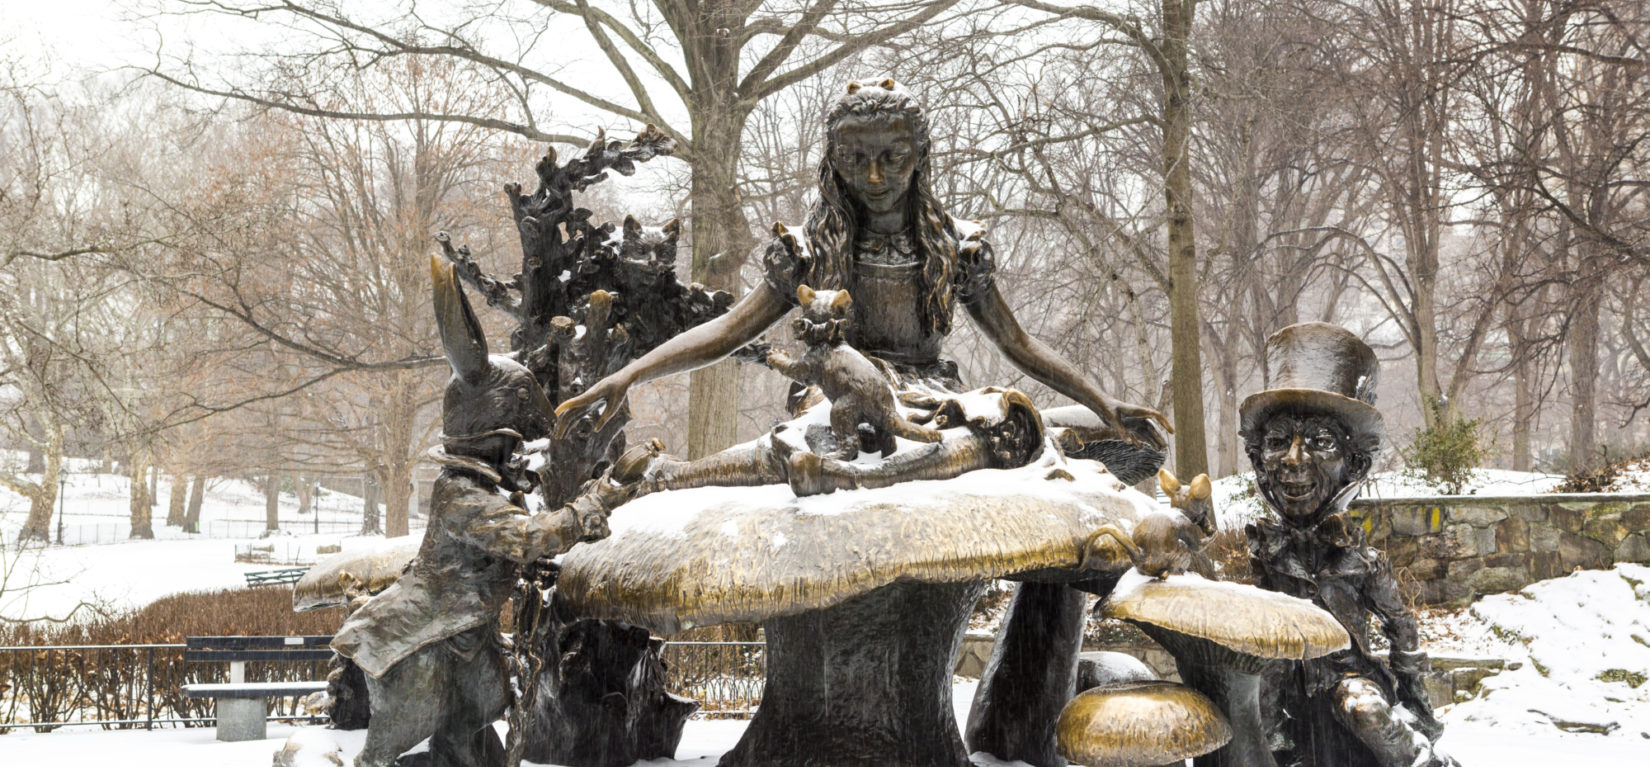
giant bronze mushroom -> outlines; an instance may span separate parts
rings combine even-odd
[[[1133,622],[1174,656],[1182,679],[1189,686],[1208,696],[1224,711],[1233,730],[1232,743],[1196,760],[1197,767],[1276,767],[1267,743],[1259,706],[1260,673],[1273,661],[1313,659],[1349,647],[1349,636],[1333,616],[1308,601],[1247,585],[1206,580],[1191,574],[1156,580],[1133,573],[1126,575],[1102,605],[1103,616]]]
[[[768,639],[768,681],[761,707],[738,745],[720,761],[723,767],[843,767],[872,764],[965,767],[968,761],[951,706],[952,666],[970,610],[988,580],[1021,572],[1087,570],[1117,574],[1131,565],[1127,555],[1098,532],[1106,527],[1128,527],[1153,505],[1090,461],[1066,461],[1050,448],[1040,461],[1018,469],[974,471],[950,480],[905,482],[894,486],[798,498],[786,485],[678,490],[647,495],[614,511],[611,537],[564,554],[558,590],[578,614],[625,620],[663,634],[717,623],[761,621]]]

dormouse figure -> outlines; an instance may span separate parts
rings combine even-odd
[[[1217,530],[1212,501],[1212,485],[1207,474],[1200,474],[1184,484],[1166,469],[1159,468],[1158,473],[1159,485],[1169,500],[1172,507],[1178,510],[1189,520],[1196,524],[1205,536],[1213,536]]]
[[[940,431],[912,423],[900,414],[890,382],[871,360],[845,342],[853,298],[847,291],[815,290],[804,284],[796,289],[801,313],[794,323],[796,336],[807,345],[802,357],[794,360],[780,351],[770,351],[766,362],[776,371],[806,385],[817,386],[831,404],[830,425],[837,447],[834,457],[852,461],[861,452],[880,452],[885,458],[895,450],[895,436],[926,443],[941,441]]]

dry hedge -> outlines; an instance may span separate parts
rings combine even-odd
[[[0,624],[0,645],[58,645],[180,643],[188,636],[236,635],[259,636],[282,635],[332,635],[344,618],[342,608],[293,613],[291,588],[265,587],[204,592],[187,592],[164,597],[140,609],[100,616],[86,623],[66,624],[37,623],[18,625]]]
[[[185,663],[181,649],[31,650],[0,652],[0,733],[26,722],[129,721],[152,715],[157,719],[211,717],[214,704],[209,700],[183,698],[178,688],[185,683],[229,681],[227,664]],[[0,646],[48,647],[53,646],[157,644],[181,643],[190,635],[332,635],[344,617],[341,609],[293,613],[291,589],[267,587],[181,594],[166,597],[138,610],[102,615],[82,624],[0,624]],[[325,679],[326,663],[248,663],[247,680],[289,681]],[[271,701],[274,713],[295,714],[295,699]]]

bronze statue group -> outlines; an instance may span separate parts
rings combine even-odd
[[[443,403],[443,433],[429,527],[418,556],[396,583],[351,614],[332,646],[365,671],[372,715],[359,767],[389,767],[418,742],[431,737],[426,763],[464,767],[503,764],[507,758],[492,725],[515,700],[509,651],[499,636],[498,617],[530,564],[607,535],[607,515],[640,492],[670,489],[660,476],[714,478],[725,484],[788,483],[801,495],[876,485],[876,478],[851,458],[863,447],[891,453],[895,437],[937,442],[944,410],[894,424],[890,389],[912,407],[965,391],[954,363],[939,356],[959,303],[985,337],[1025,374],[1093,411],[1092,442],[1113,444],[1115,454],[1161,458],[1169,422],[1158,412],[1112,399],[1082,370],[1021,329],[997,285],[991,249],[978,227],[947,215],[933,191],[928,120],[909,92],[890,81],[851,85],[829,113],[818,199],[798,237],[780,227],[764,252],[765,279],[723,314],[676,334],[633,360],[622,360],[555,407],[527,352],[493,356],[450,263],[433,263],[435,308],[452,374]],[[1423,767],[1454,764],[1433,746],[1441,733],[1420,679],[1427,661],[1389,565],[1345,513],[1386,442],[1381,416],[1373,407],[1378,362],[1368,346],[1343,328],[1311,322],[1279,330],[1267,341],[1264,389],[1241,404],[1241,434],[1270,516],[1246,529],[1259,586],[1309,600],[1338,619],[1352,640],[1350,648],[1315,660],[1277,664],[1264,681],[1272,764],[1308,767]],[[609,456],[574,484],[580,492],[560,505],[529,503],[544,471],[528,469],[523,444],[570,433],[602,434],[635,383],[709,365],[748,346],[795,308],[816,301],[806,328],[830,347],[799,360],[764,352],[752,357],[799,379],[790,401],[801,408],[822,395],[856,404],[833,410],[831,428],[787,455],[730,452],[699,466],[657,458],[649,450]],[[1065,699],[1040,702],[1012,692],[1018,674],[1041,674],[1032,664],[1075,666],[1084,598],[1068,589],[1033,592],[1018,597],[1006,631],[1067,636],[1068,647],[1004,661],[969,720],[969,751],[991,751],[1028,717],[1048,717]],[[1043,419],[1031,418],[1016,439],[982,431],[980,440],[1006,448],[958,454],[934,449],[906,459],[908,475],[931,478],[1028,459],[1042,448]],[[1105,463],[1127,483],[1148,477],[1120,459]],[[1369,642],[1372,615],[1386,636],[1388,653],[1379,655]],[[1069,699],[1072,673],[1053,674]],[[1052,720],[1031,728],[1046,740]]]

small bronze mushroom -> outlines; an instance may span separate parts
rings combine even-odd
[[[1062,711],[1057,726],[1057,742],[1060,755],[1074,763],[1091,767],[1152,767],[1156,765],[1179,764],[1185,759],[1202,756],[1230,742],[1233,733],[1224,715],[1209,698],[1185,686],[1166,681],[1143,681],[1111,684],[1091,689],[1073,698]]]
[[[1335,618],[1308,601],[1242,584],[1206,580],[1194,575],[1173,576],[1165,580],[1153,580],[1130,573],[1102,605],[1102,615],[1135,623],[1174,657],[1184,683],[1208,696],[1224,711],[1234,733],[1230,744],[1196,760],[1198,767],[1276,767],[1265,737],[1258,699],[1260,674],[1272,661],[1312,659],[1349,647],[1349,637]]]

